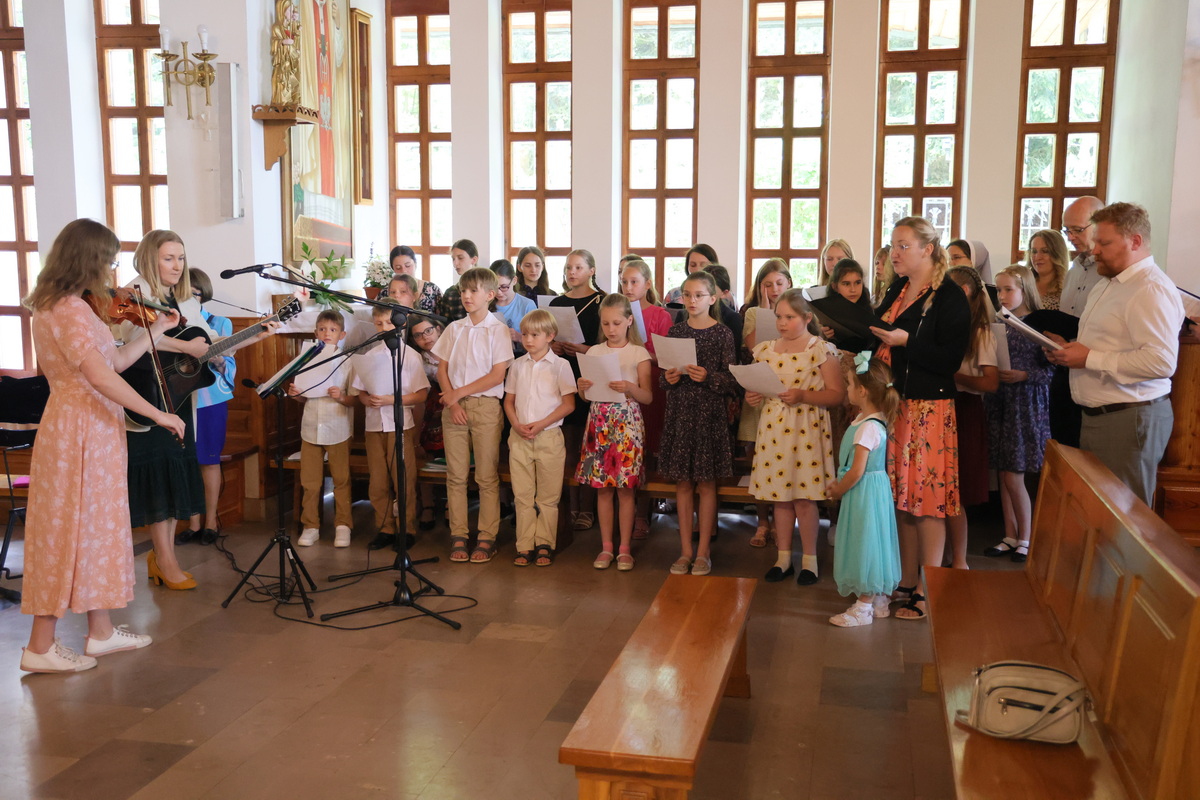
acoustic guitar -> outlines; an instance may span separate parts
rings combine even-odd
[[[285,322],[301,312],[300,300],[294,298],[272,315],[213,344],[204,330],[197,326],[187,326],[168,337],[183,341],[191,341],[200,337],[210,344],[204,356],[197,358],[186,354],[160,351],[167,392],[171,401],[171,407],[177,408],[195,391],[212,385],[216,380],[216,374],[208,363],[210,359],[220,356],[263,331],[261,325],[274,321]],[[140,395],[158,408],[165,408],[148,354],[141,358],[121,375]],[[153,424],[149,418],[126,410],[126,429],[135,432],[146,432]]]

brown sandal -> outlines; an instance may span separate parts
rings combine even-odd
[[[535,546],[536,566],[541,567],[549,566],[553,564],[554,558],[552,546],[545,544]]]
[[[476,546],[470,557],[470,562],[474,564],[481,564],[489,562],[493,559],[496,553],[496,546],[494,540],[482,540],[477,542]]]
[[[533,564],[535,560],[534,551],[519,551],[513,562],[514,565],[520,567],[525,567]]]
[[[467,563],[470,559],[470,554],[468,548],[469,541],[467,537],[451,537],[451,546],[449,560],[456,563]]]

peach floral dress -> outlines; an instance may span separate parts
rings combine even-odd
[[[110,331],[80,297],[66,297],[57,302],[51,310],[35,312],[32,321],[33,338],[40,365],[49,381],[51,394],[38,431],[33,454],[25,536],[25,575],[22,590],[22,610],[25,614],[62,616],[67,609],[76,612],[124,607],[133,598],[133,557],[126,477],[126,439],[122,407],[99,394],[83,376],[79,366],[94,349],[111,365],[116,348]]]

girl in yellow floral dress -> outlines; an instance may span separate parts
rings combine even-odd
[[[835,479],[830,421],[827,409],[840,404],[846,395],[838,350],[819,337],[812,310],[800,290],[792,289],[780,296],[775,309],[779,339],[758,344],[752,351],[755,361],[767,363],[786,388],[777,398],[748,392],[746,402],[761,407],[750,489],[757,499],[774,503],[774,517],[779,559],[764,577],[767,582],[779,582],[793,574],[791,544],[794,526],[798,520],[803,552],[798,584],[809,585],[818,581],[816,544],[819,528],[817,501],[825,499],[828,485]]]

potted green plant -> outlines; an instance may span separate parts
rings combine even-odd
[[[393,275],[391,264],[382,256],[372,252],[366,264],[366,280],[364,288],[367,298],[372,300],[376,299],[382,290],[388,286]]]
[[[332,249],[328,255],[323,257],[311,249],[307,243],[301,243],[301,252],[308,269],[302,269],[303,274],[310,280],[327,289],[335,281],[345,277],[349,274],[353,262],[344,255],[338,257]],[[338,298],[318,289],[312,289],[310,293],[313,301],[319,305],[334,308],[340,311],[349,312],[351,306]]]

